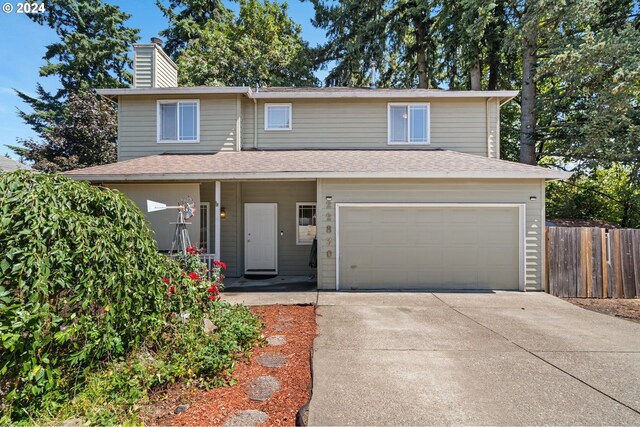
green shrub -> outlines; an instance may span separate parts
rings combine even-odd
[[[0,424],[48,424],[76,416],[84,417],[94,424],[136,423],[135,404],[146,401],[150,390],[180,381],[206,388],[228,383],[236,359],[251,348],[260,335],[262,324],[246,307],[232,306],[219,300],[225,264],[218,261],[209,271],[194,249],[176,261],[158,253],[149,225],[141,211],[121,193],[58,176],[19,171],[0,176]],[[218,328],[212,333],[203,332],[203,319],[205,315]]]
[[[81,384],[89,369],[103,362],[121,358],[132,348],[143,340],[157,336],[161,332],[168,305],[167,286],[161,282],[163,276],[179,277],[179,264],[158,253],[150,228],[141,211],[123,194],[59,176],[18,171],[0,176],[0,414],[11,419],[16,412],[24,416],[24,408],[35,409],[50,402],[63,401],[66,395],[77,383]]]
[[[202,329],[202,318],[194,317],[185,321],[166,323],[159,341],[166,344],[151,348],[143,348],[131,353],[125,361],[112,364],[87,376],[87,386],[81,391],[56,415],[57,421],[81,417],[93,425],[138,424],[136,406],[149,403],[149,391],[163,388],[180,381],[203,388],[225,385],[231,381],[231,373],[238,355],[249,351],[260,334],[262,324],[246,307],[220,302],[210,307],[206,315],[218,328],[214,334],[203,334]],[[53,424],[49,418],[39,424]]]

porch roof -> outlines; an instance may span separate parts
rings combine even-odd
[[[208,154],[164,154],[145,157],[104,165],[69,171],[64,173],[71,178],[96,182],[236,180],[269,179],[363,178],[502,178],[555,180],[568,178],[570,174],[562,171],[474,155],[438,149],[428,150],[304,150],[220,152]]]

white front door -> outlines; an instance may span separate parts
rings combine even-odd
[[[253,274],[268,273],[272,274],[277,273],[277,203],[244,203],[245,253],[245,273]]]

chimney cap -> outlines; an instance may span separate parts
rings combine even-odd
[[[164,44],[163,40],[157,37],[152,37],[151,39],[151,43],[156,44],[160,47],[162,48]]]

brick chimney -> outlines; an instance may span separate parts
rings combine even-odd
[[[133,88],[139,88],[178,87],[178,81],[177,66],[163,50],[163,43],[161,39],[153,37],[151,43],[139,44],[134,44],[134,77]]]

